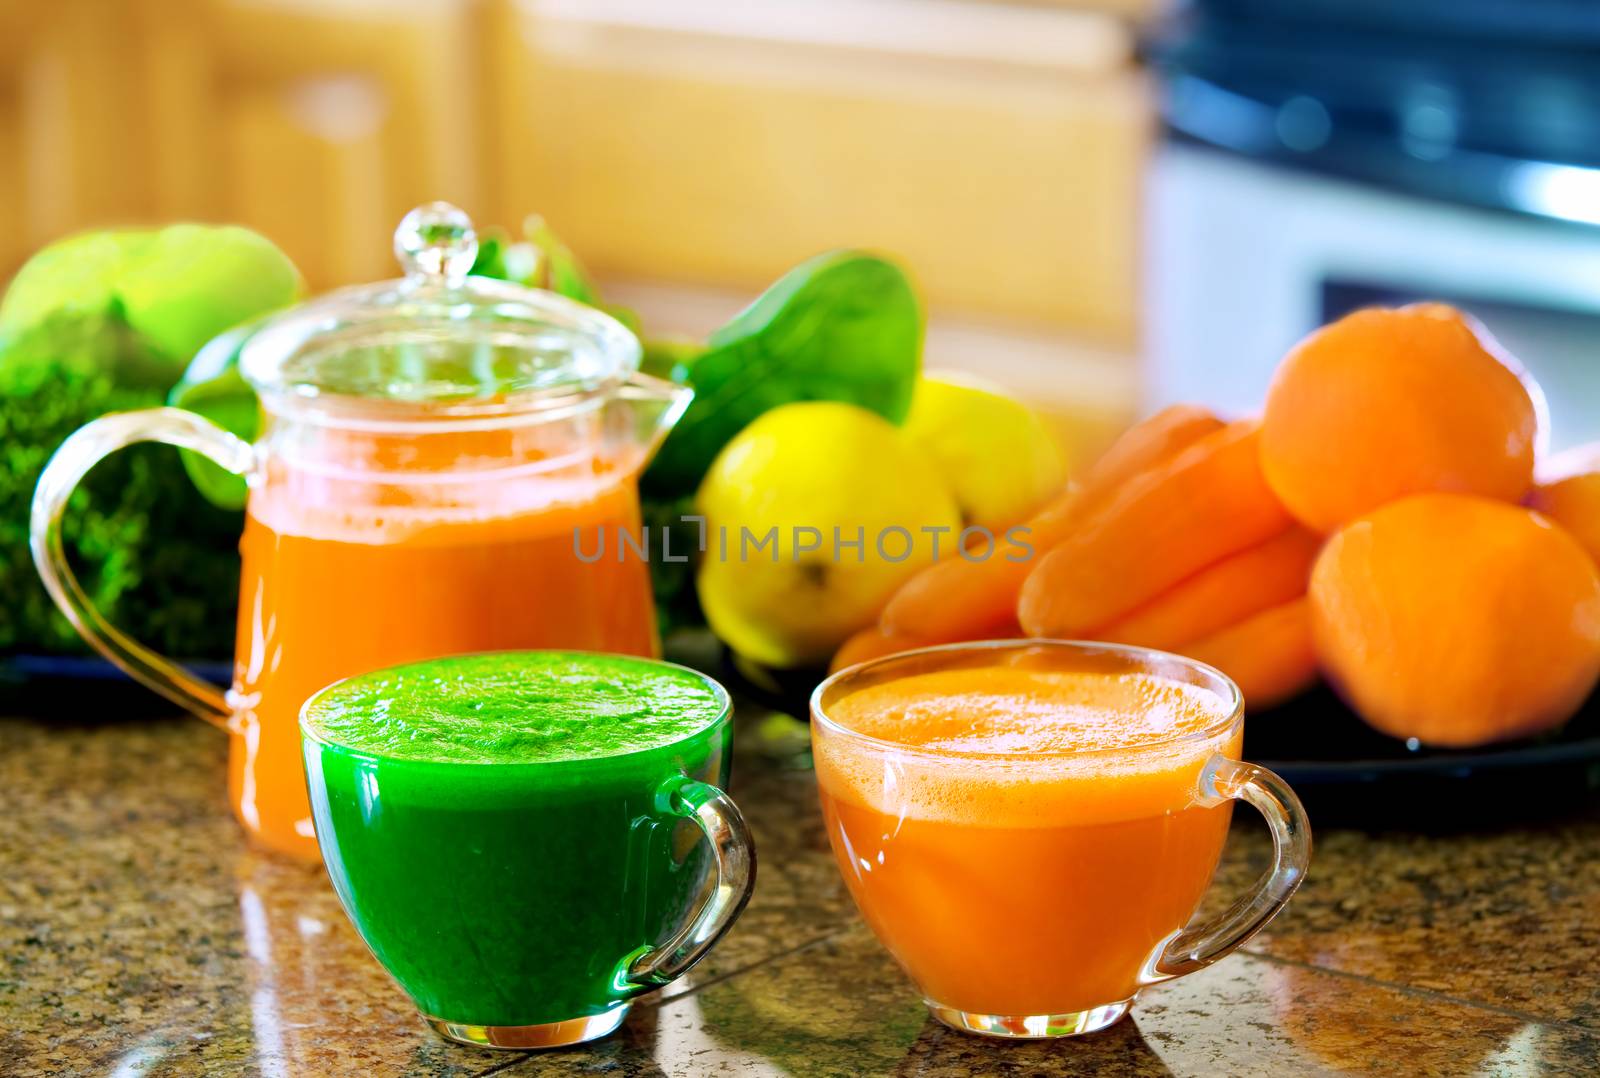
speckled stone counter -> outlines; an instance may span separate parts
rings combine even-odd
[[[756,830],[761,860],[758,894],[735,930],[691,976],[637,1008],[618,1034],[596,1046],[531,1055],[492,1053],[445,1044],[427,1030],[348,925],[322,873],[248,850],[224,803],[224,738],[190,719],[93,727],[0,719],[0,1075],[510,1075],[1023,1075],[1600,1075],[1600,812],[1539,828],[1450,838],[1321,832],[1311,877],[1288,912],[1243,951],[1202,973],[1146,992],[1130,1020],[1091,1038],[1051,1043],[1001,1044],[950,1032],[929,1019],[906,981],[856,917],[826,849],[799,729],[742,733],[733,791]],[[1244,888],[1266,862],[1265,834],[1241,811],[1214,897]]]

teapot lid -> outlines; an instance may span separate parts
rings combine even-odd
[[[615,389],[638,369],[641,351],[637,337],[608,314],[553,293],[468,274],[477,256],[477,239],[469,216],[451,204],[436,201],[411,210],[394,233],[394,249],[405,275],[401,278],[338,290],[268,318],[247,340],[240,352],[240,372],[265,401],[299,398],[326,404],[388,402],[401,411],[422,407],[446,416],[505,415],[572,405]]]

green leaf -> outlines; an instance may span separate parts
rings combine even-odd
[[[893,262],[859,251],[835,251],[818,256],[789,271],[744,311],[710,337],[708,351],[693,360],[687,375],[696,397],[644,475],[645,489],[660,499],[692,493],[722,447],[748,423],[771,408],[796,401],[827,400],[857,404],[898,424],[908,411],[920,361],[924,320],[915,292],[903,272]]]
[[[260,410],[256,395],[239,372],[239,353],[257,325],[250,323],[216,337],[200,350],[168,397],[168,404],[195,412],[247,441],[253,441],[259,432]],[[197,453],[181,450],[183,466],[195,486],[212,504],[225,509],[240,509],[245,505],[248,490],[244,479],[224,469]]]
[[[480,234],[478,254],[470,274],[506,281],[526,287],[547,290],[605,312],[622,323],[637,336],[641,334],[641,324],[636,312],[624,307],[606,304],[600,300],[598,290],[574,254],[541,217],[534,215],[524,221],[525,241],[513,243],[507,241],[502,230],[491,228]]]
[[[505,250],[507,242],[502,232],[496,228],[479,233],[477,251],[474,262],[469,271],[470,275],[510,281],[505,263]]]
[[[531,284],[547,289],[594,307],[602,306],[598,292],[576,256],[554,232],[543,218],[533,214],[524,221],[524,233],[527,240],[537,251],[538,257]]]

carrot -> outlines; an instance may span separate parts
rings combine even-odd
[[[1313,643],[1309,600],[1304,597],[1261,612],[1229,628],[1182,648],[1184,654],[1213,666],[1229,676],[1240,688],[1250,711],[1261,711],[1290,699],[1311,686],[1317,679],[1317,661]]]
[[[892,635],[885,632],[876,624],[851,635],[840,647],[829,664],[829,674],[847,667],[879,658],[934,645],[932,641]],[[1013,619],[1009,624],[998,627],[987,639],[1016,639],[1024,635]]]
[[[1321,537],[1296,524],[1273,538],[1213,563],[1126,615],[1090,634],[1095,639],[1177,651],[1185,644],[1222,631],[1266,609],[1286,603],[1306,593],[1312,565],[1321,546]]]
[[[1121,494],[1085,512],[1066,536],[1033,567],[1019,595],[1018,616],[1025,631],[1034,636],[1079,637],[1123,616],[1209,564],[1288,529],[1290,517],[1265,483],[1259,460],[1259,422],[1247,419],[1227,425],[1126,485]]]
[[[1029,573],[1040,557],[1066,535],[1085,508],[1113,496],[1125,483],[1224,426],[1213,414],[1195,405],[1172,405],[1128,429],[1087,472],[1082,484],[1050,502],[1015,533],[1027,543],[1027,552],[1006,543],[1003,536],[988,559],[972,562],[956,556],[927,567],[901,586],[882,613],[879,624],[888,635],[914,638],[925,644],[1007,636],[1015,633],[1017,597]]]
[[[850,666],[924,645],[920,642],[912,641],[899,637],[892,637],[884,633],[877,625],[873,624],[853,634],[839,647],[829,665],[830,674]]]
[[[1224,422],[1208,409],[1194,404],[1175,404],[1155,413],[1124,431],[1087,471],[1081,487],[1086,502],[1093,502],[1109,494],[1115,494],[1123,485],[1154,466],[1169,459],[1225,426]]]

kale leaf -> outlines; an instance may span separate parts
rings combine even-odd
[[[96,467],[73,495],[62,523],[68,559],[92,603],[114,624],[159,651],[182,659],[222,658],[231,655],[238,582],[237,537],[242,528],[242,514],[214,508],[193,488],[171,447],[144,444],[116,453]],[[85,652],[88,648],[57,610],[39,580],[28,551],[28,517],[35,486],[50,455],[77,427],[106,412],[160,406],[167,387],[146,374],[158,366],[114,307],[103,312],[61,311],[0,344],[0,652]]]

